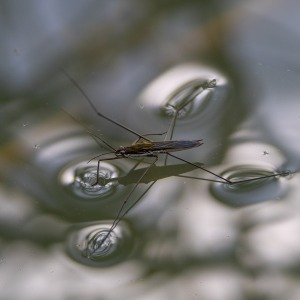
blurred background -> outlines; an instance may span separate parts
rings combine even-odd
[[[0,179],[0,299],[203,299],[215,300],[254,299],[299,299],[300,250],[299,175],[300,131],[299,15],[300,5],[298,1],[178,0],[141,0],[80,1],[34,0],[23,1],[2,0],[0,6]],[[96,163],[86,164],[93,157],[107,151],[104,146],[100,146],[87,131],[93,132],[116,148],[122,145],[129,145],[137,138],[133,134],[99,117],[64,72],[68,73],[88,95],[101,113],[143,134],[165,132],[172,121],[165,108],[166,100],[190,93],[189,86],[216,79],[217,85],[203,92],[175,124],[174,139],[204,139],[204,146],[177,155],[192,162],[204,163],[207,168],[226,177],[236,172],[242,176],[289,170],[295,174],[281,178],[274,178],[236,189],[195,179],[169,177],[157,181],[136,207],[123,219],[116,231],[120,242],[110,255],[92,259],[83,254],[86,240],[98,227],[110,225],[133,184],[120,180],[99,191],[85,191],[80,178]],[[132,162],[119,160],[104,166],[113,177],[125,177],[133,166]],[[209,173],[194,171],[191,176],[213,178]],[[134,199],[141,195],[147,186],[139,184]],[[167,164],[179,164],[183,162],[170,159]]]

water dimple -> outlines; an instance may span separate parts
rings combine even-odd
[[[207,80],[200,79],[188,82],[180,87],[171,94],[164,105],[161,109],[162,116],[182,118],[189,114],[189,115],[197,113],[199,110],[204,109],[209,100],[210,90],[217,86],[217,79]]]
[[[169,131],[166,139],[172,139],[174,135],[178,139],[189,136],[191,138],[196,135],[199,136],[208,136],[215,133],[219,125],[223,127],[222,122],[231,106],[230,103],[234,100],[230,82],[228,77],[217,70],[208,66],[191,63],[176,66],[167,71],[156,78],[146,86],[139,96],[137,106],[141,106],[145,109],[133,110],[132,115],[131,127],[138,128],[140,132],[148,132],[151,125],[151,132],[161,132],[162,128]]]
[[[107,196],[114,192],[115,188],[117,184],[116,178],[119,177],[120,171],[117,167],[111,164],[105,162],[101,162],[98,175],[97,173],[97,162],[91,162],[87,164],[86,160],[78,163],[74,163],[67,167],[61,172],[60,176],[60,180],[63,185],[68,187],[72,192],[78,196],[86,198],[94,198],[100,196]],[[97,177],[98,176],[98,183],[97,181]]]
[[[114,252],[117,246],[118,238],[119,238],[116,233],[115,231],[111,231],[106,229],[99,230],[98,229],[94,230],[86,237],[85,246],[82,252],[83,255],[88,258],[93,260],[97,260],[97,258],[104,257],[102,256],[108,255]]]
[[[123,259],[128,255],[132,245],[131,235],[127,227],[124,222],[119,223],[114,229],[113,231],[110,231],[111,225],[109,222],[102,222],[95,225],[88,225],[72,232],[69,237],[68,242],[68,251],[72,258],[83,264],[94,266],[108,266],[117,263]]]
[[[210,190],[212,195],[218,200],[230,206],[245,206],[270,200],[276,199],[283,196],[286,192],[286,187],[281,179],[289,175],[288,171],[279,173],[271,169],[267,169],[256,166],[245,165],[243,166],[236,166],[229,169],[221,175],[232,182],[232,184],[216,182],[212,184]]]

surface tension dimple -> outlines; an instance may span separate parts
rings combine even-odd
[[[117,182],[111,179],[118,177],[120,172],[114,165],[104,162],[101,164],[101,168],[98,175],[98,184],[94,185],[97,180],[97,162],[90,162],[88,165],[86,161],[81,162],[70,165],[61,172],[60,179],[62,185],[67,186],[72,192],[78,196],[88,198],[94,198],[100,196],[107,196],[111,194],[116,186]]]
[[[213,183],[210,188],[212,195],[218,200],[231,206],[245,206],[278,198],[283,196],[287,190],[281,179],[287,177],[289,173],[288,171],[276,176],[273,175],[279,174],[274,170],[265,168],[263,170],[260,166],[248,165],[241,165],[232,167],[221,174],[229,179],[233,184]]]
[[[200,79],[188,82],[181,86],[172,93],[167,100],[161,109],[162,114],[172,118],[176,115],[177,118],[181,118],[188,114],[196,113],[200,109],[204,109],[204,108],[209,100],[209,96],[210,90],[217,86],[217,79],[210,79],[206,80]]]
[[[95,224],[87,224],[73,230],[69,235],[67,246],[68,251],[73,259],[83,264],[99,267],[112,265],[123,259],[124,256],[127,256],[129,251],[131,251],[132,241],[132,234],[124,222],[122,222],[115,227],[114,231],[110,232],[109,237],[107,234],[111,226],[110,222],[102,221]]]

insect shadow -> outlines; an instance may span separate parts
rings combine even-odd
[[[203,167],[203,164],[190,162],[173,154],[173,152],[184,151],[203,145],[203,139],[189,140],[173,140],[174,130],[176,122],[181,111],[194,101],[195,97],[204,90],[214,88],[217,84],[216,79],[208,80],[197,86],[183,102],[173,105],[174,114],[167,132],[163,133],[145,134],[141,134],[134,130],[105,115],[99,111],[92,101],[78,83],[64,70],[61,70],[65,75],[75,86],[89,104],[92,109],[98,116],[136,136],[137,140],[132,144],[128,146],[120,146],[117,150],[103,139],[86,129],[86,130],[93,138],[98,140],[112,151],[105,153],[93,157],[90,161],[97,160],[97,168],[96,179],[92,186],[105,184],[116,179],[121,184],[134,184],[129,193],[123,201],[115,218],[110,228],[105,234],[97,235],[93,240],[88,243],[86,252],[89,257],[93,255],[99,248],[109,246],[109,237],[121,220],[141,199],[159,179],[180,174],[179,172],[183,173],[188,172],[194,169],[199,169],[216,177],[216,179],[196,178],[198,179],[222,183],[229,185],[235,185],[241,183],[265,179],[270,177],[283,176],[290,174],[290,172],[282,172],[256,177],[234,180],[230,180]],[[102,161],[111,161],[119,159],[139,159],[133,168],[129,171],[128,176],[121,178],[106,179],[105,182],[99,175]],[[130,206],[126,208],[128,201],[140,183],[148,183],[152,182],[146,189]],[[178,165],[173,165],[167,166],[167,157],[171,157],[184,163],[185,167],[184,171],[175,171]],[[160,154],[165,154],[165,166],[159,168],[155,165]],[[151,159],[146,168],[135,169],[145,158]],[[161,135],[166,135],[163,141],[154,141],[148,137]],[[163,169],[166,175],[159,175]]]

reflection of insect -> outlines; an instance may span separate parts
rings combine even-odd
[[[175,113],[169,129],[167,133],[157,134],[151,134],[143,135],[108,117],[99,112],[95,105],[75,80],[68,74],[64,72],[65,74],[81,93],[98,116],[105,119],[110,122],[137,136],[138,140],[130,146],[123,147],[123,145],[117,150],[97,136],[102,142],[114,152],[105,153],[97,156],[92,159],[98,159],[97,170],[97,177],[93,185],[99,184],[100,163],[103,161],[127,158],[143,158],[147,157],[153,159],[149,166],[141,171],[139,177],[135,182],[135,184],[123,202],[109,230],[104,234],[95,237],[95,239],[88,244],[87,254],[91,255],[99,249],[105,242],[121,220],[128,212],[147,192],[153,185],[157,179],[153,179],[152,183],[146,190],[130,207],[125,210],[127,202],[137,187],[147,175],[147,174],[154,166],[158,159],[158,154],[165,154],[166,157],[170,156],[191,166],[202,170],[218,178],[217,180],[208,179],[206,180],[232,185],[239,183],[247,182],[280,175],[286,175],[288,172],[277,173],[251,178],[235,180],[233,181],[225,178],[205,168],[200,164],[190,162],[174,155],[171,152],[181,151],[190,149],[201,146],[203,144],[202,140],[172,140],[176,119],[180,111],[194,100],[195,94],[188,98],[184,104],[177,107],[174,107]],[[158,141],[152,141],[146,136],[167,134],[170,133],[170,140]],[[201,90],[216,87],[216,79],[204,82],[200,88]],[[113,157],[103,158],[98,158],[104,155],[109,155],[111,154],[115,155]],[[138,162],[133,169],[135,169],[140,162]]]

